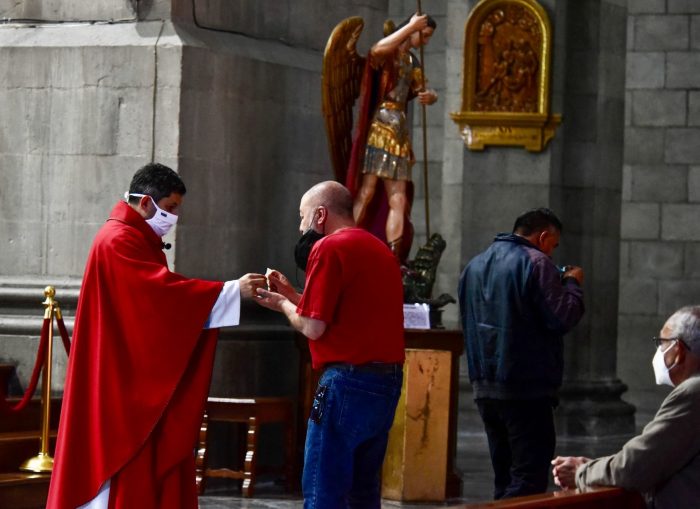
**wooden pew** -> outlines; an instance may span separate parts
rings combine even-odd
[[[548,509],[552,508],[567,509],[645,509],[646,505],[641,495],[635,492],[630,492],[618,487],[598,487],[582,493],[577,490],[560,491],[488,502],[455,506],[450,507],[462,509]]]
[[[48,493],[49,481],[49,476],[45,475],[22,473],[0,473],[0,507],[10,509],[41,509],[45,508]]]

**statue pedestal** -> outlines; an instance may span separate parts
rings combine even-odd
[[[407,329],[405,333],[407,360],[404,370],[405,375],[404,388],[396,413],[394,424],[403,419],[405,425],[400,429],[392,429],[389,448],[386,458],[391,464],[392,473],[384,480],[383,497],[398,500],[411,500],[440,501],[461,496],[461,477],[455,470],[459,381],[459,358],[463,351],[463,336],[460,330],[431,329],[427,330]],[[306,425],[320,372],[312,369],[308,347],[308,340],[297,333],[295,339],[300,354],[298,426],[298,442],[300,446],[305,443]],[[412,485],[426,477],[428,472],[441,489],[422,495],[437,498],[405,498],[417,496],[415,492],[411,491]],[[420,442],[424,436],[428,438],[430,446],[422,449]],[[428,376],[419,373],[421,368],[428,369]],[[303,450],[299,450],[298,458],[303,460]],[[388,476],[386,462],[383,475]]]
[[[456,454],[459,381],[459,359],[465,345],[461,330],[430,329],[426,330],[406,329],[405,334],[407,359],[405,369],[404,388],[390,435],[390,441],[385,459],[382,497],[402,501],[417,500],[437,502],[461,496],[462,479],[455,467]],[[426,488],[425,481],[429,476],[439,488],[431,491]],[[431,445],[427,448],[421,447],[420,442],[426,438]],[[402,428],[396,427],[402,418],[406,424]],[[392,469],[394,473],[388,474],[387,469]]]
[[[444,501],[446,492],[450,401],[451,353],[447,351],[424,349],[407,349],[402,393],[397,407],[384,462],[382,474],[382,497],[393,500],[410,501]]]

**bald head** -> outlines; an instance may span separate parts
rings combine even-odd
[[[335,181],[326,181],[318,184],[309,189],[302,197],[300,204],[300,214],[301,218],[300,227],[301,232],[312,226],[317,231],[328,234],[340,228],[354,226],[353,213],[353,200],[348,188]]]
[[[353,202],[351,194],[347,188],[341,184],[335,181],[325,181],[315,185],[306,192],[302,198],[302,204],[306,201],[307,205],[315,208],[321,206],[326,207],[329,211],[335,215],[346,218],[352,218],[352,212]]]

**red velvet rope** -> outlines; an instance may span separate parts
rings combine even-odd
[[[62,318],[57,318],[56,322],[59,330],[66,354],[68,357],[70,354],[70,346],[71,348],[70,339],[66,328]]]
[[[7,396],[5,387],[0,387],[0,413],[17,413],[24,409],[31,399],[36,389],[38,382],[40,373],[44,365],[49,335],[49,329],[51,321],[49,318],[45,318],[43,322],[39,346],[36,360],[28,388],[20,401],[15,405],[8,404],[6,400]],[[70,340],[64,323],[61,317],[56,320],[67,356],[70,351]]]

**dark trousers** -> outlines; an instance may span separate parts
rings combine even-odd
[[[476,401],[487,435],[491,459],[495,477],[494,498],[499,499],[546,492],[555,446],[555,434],[553,418],[553,402],[551,398],[528,400],[512,400],[480,399]]]

